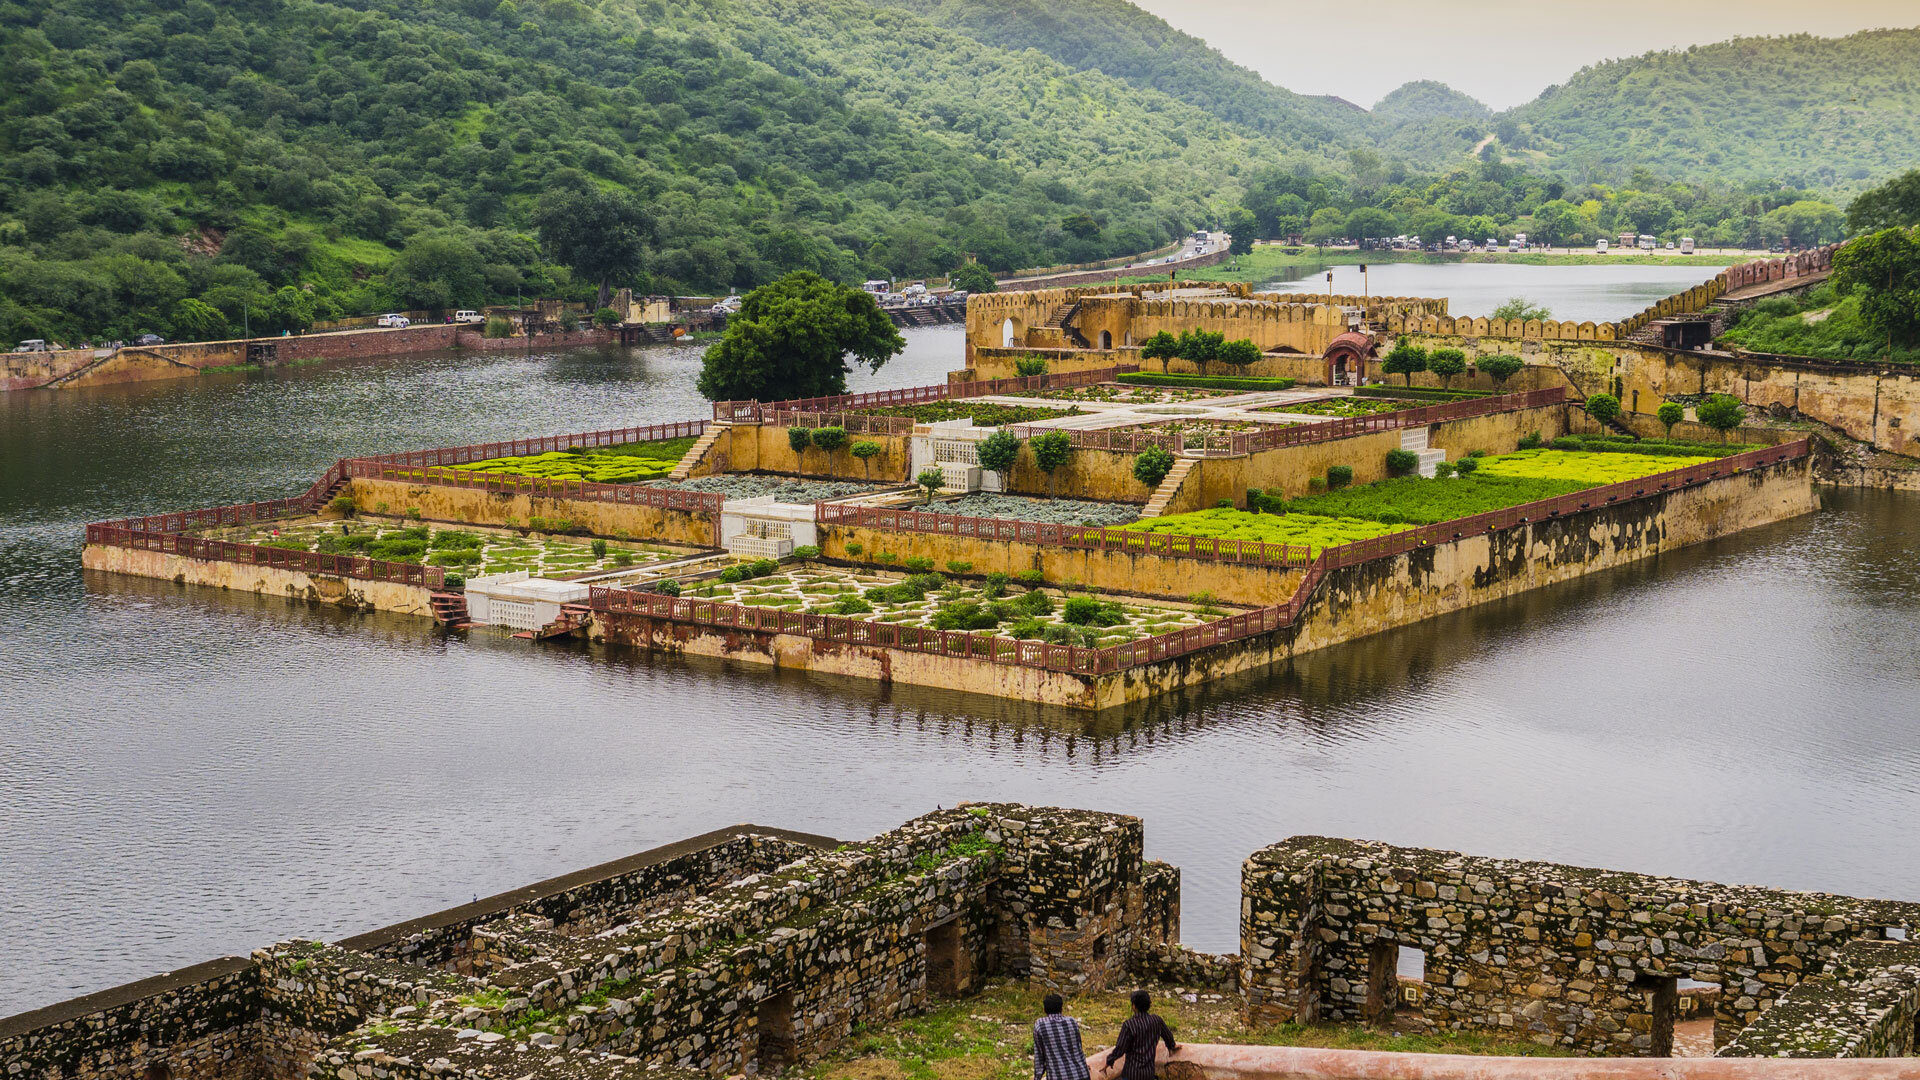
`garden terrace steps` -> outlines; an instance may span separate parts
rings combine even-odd
[[[1185,457],[1176,457],[1173,467],[1157,488],[1140,515],[1142,519],[1158,517],[1163,514],[1197,463],[1196,459]]]
[[[1446,460],[1446,453],[1444,449],[1433,449],[1429,447],[1427,426],[1402,429],[1401,434],[1401,449],[1415,453],[1419,460],[1416,471],[1418,475],[1430,478],[1435,475],[1437,464]]]
[[[464,594],[449,592],[434,592],[430,598],[430,610],[435,621],[451,629],[469,629],[472,625],[467,600]]]
[[[718,422],[709,425],[700,437],[670,472],[667,478],[671,481],[684,481],[691,477],[692,470],[698,466],[722,434],[730,430],[732,425]]]

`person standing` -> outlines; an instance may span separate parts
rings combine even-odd
[[[1060,994],[1048,994],[1043,1001],[1044,1015],[1035,1021],[1033,1029],[1034,1080],[1090,1080],[1078,1019],[1063,1015],[1064,1002]]]
[[[1156,1056],[1157,1044],[1164,1041],[1170,1053],[1178,1051],[1178,1047],[1170,1030],[1160,1017],[1150,1012],[1151,1000],[1146,991],[1136,991],[1130,996],[1135,1013],[1123,1023],[1113,1050],[1105,1062],[1109,1068],[1124,1057],[1125,1063],[1120,1080],[1154,1080],[1156,1073]]]

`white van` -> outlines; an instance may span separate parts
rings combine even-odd
[[[1604,254],[1608,252],[1609,248],[1609,241],[1605,238],[1601,238],[1596,241],[1595,251],[1600,254]]]
[[[18,353],[30,353],[51,351],[45,339],[27,339],[20,342],[14,351]]]
[[[1693,237],[1682,237],[1680,241],[1679,254],[1691,254],[1695,253],[1695,242]]]
[[[454,313],[453,321],[458,324],[475,324],[485,322],[485,317],[480,312],[472,310],[458,310]]]
[[[1489,237],[1485,243],[1485,249],[1490,252],[1498,250],[1500,245],[1497,238]]]

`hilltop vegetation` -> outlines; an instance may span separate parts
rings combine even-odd
[[[1605,179],[1643,165],[1668,178],[1719,176],[1735,182],[1759,180],[1795,187],[1856,189],[1911,165],[1920,146],[1920,30],[1883,30],[1832,39],[1801,35],[1773,38],[1746,38],[1594,65],[1498,119],[1502,142],[1510,150],[1527,152],[1579,179]]]
[[[1278,160],[1280,151],[1183,102],[1031,53],[1001,50],[904,13],[849,0],[665,3],[660,0],[471,0],[447,5],[260,0],[224,5],[133,0],[110,9],[28,0],[0,5],[0,337],[128,337],[147,330],[184,338],[299,328],[335,314],[557,294],[584,299],[595,286],[551,260],[531,226],[536,202],[552,186],[615,192],[646,208],[645,271],[618,283],[691,294],[752,286],[800,268],[837,280],[944,273],[969,253],[996,270],[1150,250],[1202,222],[1241,161]]]

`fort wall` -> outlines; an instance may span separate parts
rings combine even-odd
[[[531,495],[363,477],[353,477],[349,490],[357,505],[368,507],[386,506],[395,514],[417,509],[426,520],[498,527],[521,527],[536,516],[550,521],[571,520],[592,534],[709,547],[718,545],[718,515],[638,504]]]
[[[187,584],[255,593],[364,611],[380,610],[412,615],[431,615],[431,589],[418,585],[310,573],[300,570],[183,556],[165,552],[101,544],[87,544],[82,550],[82,564],[85,569],[162,579]]]

